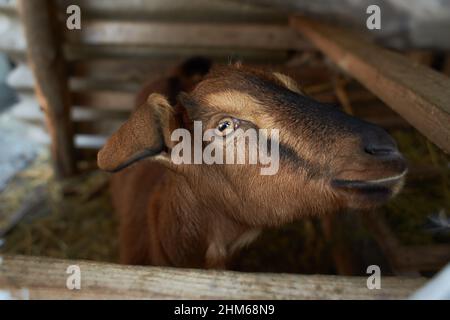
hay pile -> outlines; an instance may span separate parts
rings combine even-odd
[[[45,188],[42,198],[23,219],[20,223],[5,236],[0,251],[4,253],[34,255],[72,259],[84,259],[117,262],[117,221],[111,207],[107,182],[108,177],[103,173],[95,171],[67,181],[62,184],[55,182],[51,175],[51,168],[47,156],[41,158],[13,179],[7,190],[0,195],[2,204],[7,203],[0,211],[0,216],[19,210],[21,205],[28,199],[33,189],[39,188]]]

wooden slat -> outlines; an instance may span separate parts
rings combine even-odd
[[[164,76],[169,70],[169,65],[160,62],[161,66],[157,67],[157,62],[147,64],[144,62],[140,65],[138,61],[134,64],[119,61],[115,61],[115,64],[111,63],[99,63],[95,67],[95,62],[89,63],[75,63],[71,65],[71,69],[73,75],[69,80],[69,86],[72,91],[83,91],[106,90],[136,93],[142,86],[145,82],[158,79]],[[33,92],[35,83],[31,69],[26,64],[22,63],[7,75],[7,84],[16,90],[21,93],[29,93]]]
[[[123,124],[125,120],[115,119],[116,120],[108,119],[101,119],[103,120],[97,119],[99,120],[82,120],[74,121],[74,129],[75,133],[86,134],[100,134],[104,136],[109,136],[113,133]]]
[[[183,23],[152,22],[110,21],[85,21],[81,31],[66,31],[65,35],[68,42],[88,45],[116,45],[179,46],[233,48],[244,48],[282,50],[293,49],[299,50],[311,47],[300,36],[287,26],[242,23],[238,24]]]
[[[71,76],[78,78],[85,78],[94,79],[100,81],[118,81],[122,82],[129,81],[137,81],[142,83],[159,78],[169,74],[174,69],[185,61],[187,57],[171,57],[151,58],[146,57],[142,58],[108,58],[86,59],[70,62]],[[275,57],[273,56],[267,56],[265,61],[244,60],[245,65],[259,67],[268,67],[268,62],[270,62],[270,67],[276,67],[278,71],[288,72],[292,71],[282,64],[287,60],[287,55]],[[298,73],[303,83],[318,81],[326,75],[328,75],[330,70],[323,66],[321,67],[304,67]],[[214,64],[229,64],[230,57],[221,57],[205,55],[212,59]]]
[[[64,260],[19,256],[3,256],[0,265],[0,289],[3,294],[8,293],[11,298],[24,298],[23,293],[26,292],[26,298],[35,299],[174,299],[401,299],[406,298],[425,283],[425,278],[403,278],[383,277],[381,290],[367,290],[366,277],[352,277],[321,275],[304,275],[257,273],[256,274],[225,271],[148,267],[128,266],[82,261]],[[69,265],[79,265],[81,272],[81,290],[67,290],[66,283],[68,275],[66,271]]]
[[[102,81],[106,80],[123,82],[130,81],[134,81],[143,83],[145,81],[156,79],[166,74],[181,62],[180,59],[166,59],[162,60],[158,59],[96,59],[77,61],[70,64],[71,76],[79,78],[87,78]]]
[[[125,1],[121,0],[79,0],[75,1],[71,0],[59,0],[60,7],[65,9],[68,5],[75,4],[80,6],[84,17],[106,18],[110,19],[155,20],[186,21],[233,22],[245,21],[243,22],[286,23],[288,18],[285,14],[269,8],[263,8],[243,3],[234,3],[229,1],[217,0],[169,0],[129,0]]]
[[[93,108],[114,110],[117,111],[131,111],[134,106],[135,95],[131,93],[124,92],[110,91],[106,91],[80,92],[73,92],[72,97],[74,104],[80,106],[88,106]]]
[[[68,61],[75,61],[89,59],[105,58],[124,59],[157,59],[161,60],[168,59],[185,59],[197,55],[201,55],[209,57],[215,60],[227,63],[239,60],[246,62],[274,63],[286,61],[291,55],[291,51],[281,50],[258,49],[244,48],[225,48],[181,46],[149,46],[129,45],[125,46],[119,45],[81,45],[78,43],[73,44],[65,43],[64,48],[65,56]]]
[[[293,17],[291,21],[292,26],[312,42],[341,68],[358,80],[429,139],[446,152],[450,153],[450,79],[446,76],[423,66],[419,65],[400,55],[378,47],[355,34],[344,29],[301,18]]]

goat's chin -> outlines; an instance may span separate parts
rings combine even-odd
[[[350,209],[365,210],[374,209],[383,205],[397,195],[401,190],[404,184],[404,177],[402,176],[397,179],[388,180],[379,182],[380,181],[365,181],[343,180],[335,180],[331,183],[335,192],[344,204],[344,206]]]

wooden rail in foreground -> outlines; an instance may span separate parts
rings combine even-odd
[[[319,49],[342,69],[359,81],[395,111],[444,151],[450,154],[450,79],[446,76],[413,62],[398,54],[381,48],[352,32],[342,28],[299,17],[291,17],[291,25],[315,45]]]
[[[25,256],[0,256],[0,293],[3,298],[20,299],[405,299],[425,283],[425,278],[381,277],[381,289],[368,290],[366,283],[368,278],[325,275],[304,275],[257,273],[153,267],[128,266],[93,262],[55,259]],[[66,271],[69,265],[79,265],[81,272],[81,290],[70,290],[65,287],[68,275]]]

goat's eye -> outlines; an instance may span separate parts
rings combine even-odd
[[[228,117],[219,121],[219,122],[216,128],[216,134],[220,136],[225,136],[229,134],[234,131],[237,127],[237,120],[236,120],[232,118]]]

